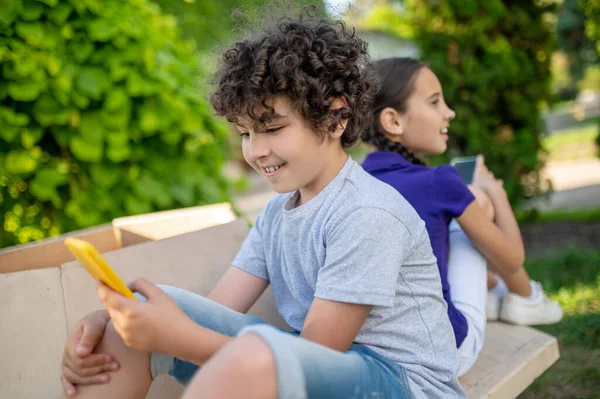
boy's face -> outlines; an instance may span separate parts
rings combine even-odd
[[[275,97],[266,101],[275,111],[276,117],[261,127],[256,126],[255,122],[249,118],[241,118],[237,124],[242,140],[242,150],[245,161],[267,180],[275,191],[279,193],[291,192],[296,190],[300,191],[299,205],[308,201],[321,191],[337,174],[347,160],[347,155],[341,144],[340,138],[343,131],[341,127],[323,137],[306,124],[302,117],[295,112],[289,99],[282,97]],[[259,115],[263,110],[259,109]]]

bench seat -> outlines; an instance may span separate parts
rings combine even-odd
[[[4,273],[0,267],[0,350],[3,360],[0,364],[0,398],[55,398],[62,390],[58,377],[60,360],[67,333],[84,314],[102,307],[94,291],[94,282],[75,260],[57,267],[33,268],[30,264],[26,270],[18,271],[19,264],[7,265]],[[205,295],[228,267],[248,232],[248,225],[243,219],[154,241],[137,240],[138,244],[120,248],[105,254],[107,260],[124,280],[128,281],[142,276],[152,282],[173,285]],[[559,353],[556,339],[535,329],[490,322],[487,331],[484,349],[473,369],[460,380],[470,398],[514,398],[558,359]],[[271,290],[267,290],[250,312],[275,325],[286,327],[275,309]],[[153,385],[149,399],[177,398],[182,389],[171,379],[162,376]],[[25,251],[21,259],[28,258]],[[19,259],[12,256],[13,263]],[[143,236],[142,230],[135,233]]]

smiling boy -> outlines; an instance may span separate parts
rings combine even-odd
[[[374,91],[365,77],[367,56],[366,45],[340,24],[303,17],[297,20],[283,19],[258,37],[240,41],[224,53],[211,103],[218,114],[233,122],[240,132],[244,158],[279,193],[260,214],[230,268],[206,298],[172,287],[158,287],[140,279],[132,287],[146,298],[146,302],[133,302],[100,285],[97,290],[106,310],[86,317],[72,334],[65,349],[62,377],[66,392],[78,390],[81,397],[145,398],[153,377],[166,373],[188,386],[184,398],[436,398],[452,398],[465,396],[456,379],[457,364],[456,350],[441,291],[439,276],[423,221],[395,190],[369,176],[344,150],[357,141],[368,120]],[[279,313],[295,332],[284,332],[246,313],[270,283]],[[120,370],[106,375],[111,359],[119,362]],[[79,338],[89,349],[77,352]]]

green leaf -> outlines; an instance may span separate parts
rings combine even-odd
[[[129,141],[129,136],[127,132],[125,131],[108,131],[106,135],[106,142],[111,146],[117,147],[124,146],[128,145]]]
[[[2,25],[9,26],[12,24],[17,17],[20,10],[22,9],[23,5],[21,0],[2,0],[0,3],[2,11],[0,14],[0,28],[2,28]]]
[[[106,165],[100,164],[93,164],[90,168],[90,175],[92,180],[99,188],[106,189],[110,189],[116,185],[122,177],[121,169],[117,167],[111,167]]]
[[[35,103],[33,109],[33,114],[37,122],[42,126],[59,125],[67,125],[71,110],[63,107],[51,94],[43,94]]]
[[[123,146],[109,146],[107,150],[107,158],[111,161],[115,163],[119,163],[128,160],[131,156],[131,149],[129,145],[125,145]]]
[[[132,72],[129,76],[127,82],[127,89],[131,96],[135,97],[142,96],[148,96],[154,94],[158,91],[157,88],[151,80],[143,78],[143,77],[136,73]]]
[[[92,142],[88,141],[81,137],[76,136],[71,139],[70,148],[74,156],[79,160],[87,162],[98,162],[102,159],[103,153],[103,142]]]
[[[93,43],[86,39],[79,38],[79,40],[72,41],[69,45],[70,55],[77,63],[81,64],[85,63],[92,54],[95,48]]]
[[[60,3],[54,8],[50,10],[46,14],[48,19],[58,26],[62,26],[67,20],[73,9],[71,5],[64,3]]]
[[[99,114],[96,110],[95,112],[87,112],[82,115],[79,130],[83,139],[90,142],[95,143],[99,143],[103,142],[104,138],[104,128],[101,122]]]
[[[30,55],[26,56],[28,57],[24,57],[14,64],[14,69],[19,77],[26,77],[34,71],[38,65]]]
[[[166,208],[170,206],[173,200],[168,194],[166,188],[160,183],[149,175],[145,174],[139,179],[133,182],[134,191],[138,197],[149,199],[158,206],[162,208]]]
[[[36,22],[30,23],[24,22],[20,22],[16,24],[15,29],[17,33],[20,37],[26,41],[26,43],[34,47],[37,47],[43,39],[45,34],[43,26],[41,22]]]
[[[21,143],[23,147],[30,150],[33,146],[39,142],[43,135],[44,131],[42,127],[30,126],[32,127],[26,128],[21,130],[20,137]]]
[[[140,130],[145,133],[152,133],[158,131],[160,126],[161,122],[155,107],[150,105],[145,105],[139,112],[139,122]]]
[[[96,19],[91,22],[88,26],[88,31],[91,39],[97,41],[101,42],[105,42],[110,40],[116,36],[119,32],[119,27],[114,21],[107,19]]]
[[[90,97],[98,101],[102,95],[110,85],[110,80],[105,70],[98,67],[84,67],[76,78],[76,87],[81,93]]]
[[[104,108],[109,111],[113,112],[118,110],[121,108],[126,107],[131,108],[131,100],[129,96],[125,90],[120,88],[118,88],[110,91],[107,96],[104,103]]]
[[[38,158],[32,155],[31,151],[12,151],[7,154],[4,160],[4,167],[8,173],[15,175],[26,175],[32,172],[37,169],[38,163]]]
[[[134,215],[148,213],[152,211],[152,206],[150,202],[146,200],[139,199],[132,195],[128,194],[125,198],[124,202],[126,211],[131,215]]]
[[[86,96],[79,93],[75,90],[74,89],[71,93],[71,97],[72,97],[74,103],[81,109],[86,109],[89,105],[91,100],[87,97]]]
[[[4,121],[10,125],[15,126],[26,126],[30,120],[28,115],[24,113],[18,113],[9,108],[4,107],[0,107],[0,116]]]
[[[51,7],[54,7],[58,5],[59,0],[37,0]]]
[[[30,184],[30,190],[31,194],[41,201],[52,201],[54,205],[58,208],[62,207],[62,201],[57,189],[57,188],[68,183],[67,175],[61,173],[55,169],[46,168],[40,170]]]
[[[194,187],[190,185],[177,184],[169,186],[169,191],[176,201],[187,207],[194,205],[195,194],[194,193]]]
[[[6,142],[10,142],[9,143],[13,141],[18,137],[19,133],[19,128],[15,126],[5,126],[0,129],[0,138]]]
[[[20,101],[32,101],[36,99],[39,95],[42,88],[42,85],[33,81],[26,81],[28,82],[10,83],[8,85],[8,93],[13,100]]]
[[[36,1],[29,0],[24,2],[25,3],[20,13],[21,18],[26,21],[30,22],[31,21],[35,21],[39,20],[42,15],[44,11],[43,5]]]

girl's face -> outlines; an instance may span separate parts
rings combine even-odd
[[[455,118],[455,112],[445,103],[441,85],[437,77],[429,68],[423,67],[417,74],[414,85],[414,89],[407,101],[406,112],[398,114],[401,130],[394,141],[398,141],[405,147],[418,154],[424,154],[435,155],[444,153],[447,148],[449,122]]]

